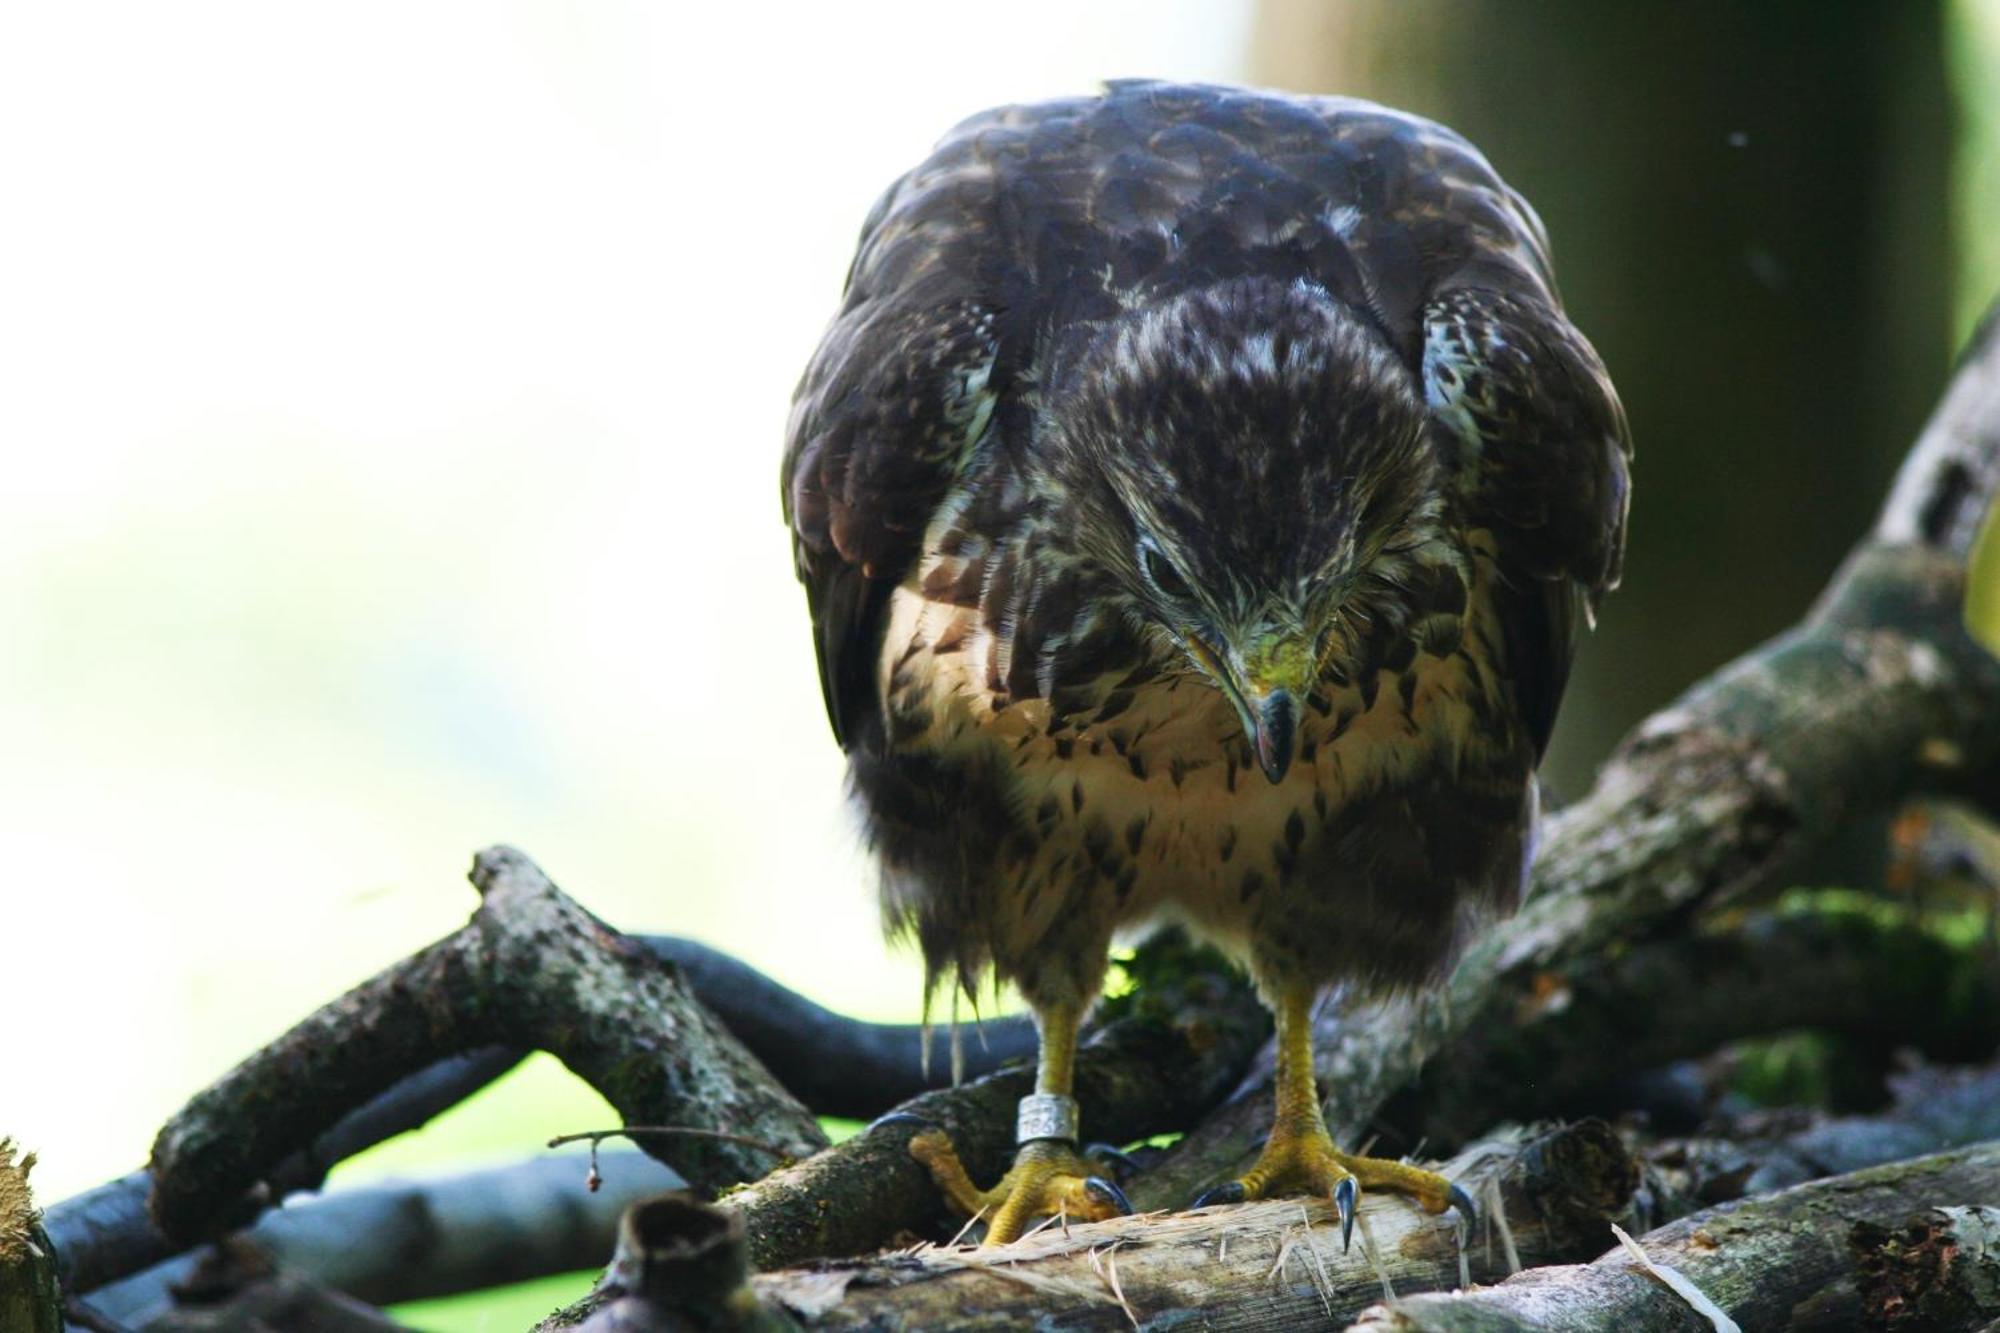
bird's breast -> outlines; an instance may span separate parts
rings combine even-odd
[[[1304,711],[1295,761],[1282,781],[1272,785],[1257,767],[1237,716],[1222,693],[1193,672],[1162,673],[1136,689],[1105,687],[1100,695],[1117,709],[1055,715],[1046,699],[1014,699],[994,686],[993,655],[1004,647],[976,609],[929,600],[908,585],[894,593],[880,676],[893,744],[1003,772],[1016,837],[1010,863],[990,876],[996,892],[1033,893],[1037,902],[1073,901],[1073,895],[1042,893],[1049,883],[1089,881],[1113,899],[1117,918],[1128,922],[1177,908],[1226,938],[1262,890],[1279,883],[1322,829],[1355,815],[1376,793],[1480,759],[1513,742],[1487,617],[1469,613],[1466,635],[1448,656],[1416,655],[1405,669],[1317,693]]]

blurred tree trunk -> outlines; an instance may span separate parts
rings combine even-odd
[[[1606,4],[1601,0],[1261,0],[1252,45],[1252,81],[1284,89],[1361,95],[1437,118],[1468,136],[1548,223],[1567,306],[1607,360],[1631,416],[1638,452],[1627,586],[1606,604],[1602,633],[1583,650],[1549,770],[1559,792],[1577,793],[1611,740],[1707,668],[1787,625],[1866,526],[1898,456],[1920,422],[1949,357],[1951,253],[1946,208],[1953,125],[1945,77],[1943,6],[1936,0],[1875,4],[1805,0]]]

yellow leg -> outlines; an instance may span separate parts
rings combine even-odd
[[[1344,1241],[1351,1236],[1352,1220],[1360,1189],[1382,1189],[1410,1196],[1432,1214],[1456,1205],[1468,1222],[1473,1214],[1470,1197],[1440,1174],[1400,1162],[1345,1154],[1334,1144],[1324,1120],[1313,1072],[1310,1012],[1313,991],[1306,986],[1285,989],[1279,1006],[1275,1120],[1273,1130],[1256,1163],[1242,1177],[1211,1189],[1195,1200],[1194,1207],[1303,1193],[1334,1198],[1341,1215]]]
[[[1018,1238],[1038,1218],[1060,1215],[1076,1221],[1096,1220],[1131,1212],[1121,1190],[1079,1155],[1073,1138],[1035,1138],[1021,1144],[1012,1167],[995,1187],[982,1191],[972,1183],[947,1136],[933,1128],[910,1138],[910,1154],[926,1166],[943,1194],[964,1213],[988,1218],[984,1245],[1001,1245]],[[1035,1089],[1038,1098],[1071,1098],[1080,1005],[1065,1004],[1042,1007],[1036,1013],[1041,1040]]]

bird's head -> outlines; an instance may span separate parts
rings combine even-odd
[[[1437,540],[1443,469],[1415,379],[1374,327],[1317,285],[1244,281],[1212,287],[1127,313],[1103,327],[1051,378],[1041,417],[1055,500],[1047,541],[1096,575],[1093,581],[1167,660],[1204,677],[1232,703],[1262,771],[1276,783],[1291,764],[1307,699],[1323,684],[1356,676],[1386,623],[1408,624],[1394,604],[1413,554]]]

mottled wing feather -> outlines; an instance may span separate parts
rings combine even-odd
[[[1604,367],[1589,343],[1569,324],[1553,301],[1530,292],[1458,287],[1438,295],[1426,309],[1423,378],[1431,410],[1464,447],[1459,497],[1471,526],[1491,531],[1509,594],[1504,608],[1511,676],[1538,753],[1546,746],[1569,670],[1578,628],[1620,579],[1626,527],[1630,442],[1624,413]]]
[[[898,206],[911,189],[908,178],[891,189],[866,226],[843,304],[795,394],[782,478],[786,515],[793,532],[795,561],[808,595],[825,703],[834,733],[845,748],[861,745],[880,721],[875,662],[886,596],[913,562],[934,512],[983,435],[1001,391],[995,309],[970,284],[982,228],[953,190],[932,191],[913,206]]]

